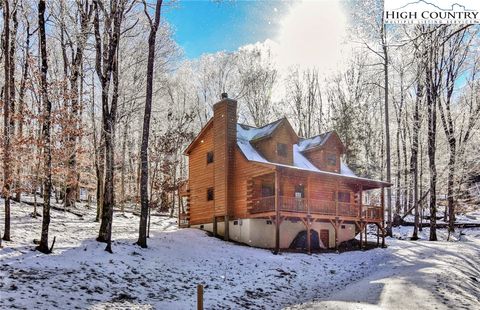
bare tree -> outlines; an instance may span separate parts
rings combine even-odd
[[[142,136],[141,155],[141,184],[140,188],[141,206],[141,210],[139,230],[139,236],[137,244],[143,248],[147,248],[147,219],[149,207],[148,192],[148,151],[150,127],[150,122],[152,106],[153,84],[153,79],[155,56],[155,45],[157,30],[159,26],[162,2],[162,0],[157,0],[156,2],[154,22],[151,18],[147,10],[147,5],[145,1],[143,1],[145,13],[148,19],[150,27],[150,33],[148,41],[148,52],[147,75],[147,79],[145,107]]]
[[[11,91],[10,89],[15,87],[11,82],[11,74],[12,72],[10,63],[13,58],[10,47],[11,42],[10,39],[10,1],[8,0],[3,2],[4,31],[3,38],[4,70],[4,77],[5,85],[3,90],[4,104],[4,123],[3,154],[4,178],[3,183],[3,189],[2,193],[5,198],[5,221],[4,234],[2,239],[8,241],[10,240],[10,204],[11,170],[11,160],[10,156],[11,148],[11,126],[10,126],[12,115],[11,106],[12,104]]]
[[[93,10],[93,6],[89,0],[78,0],[76,3],[78,15],[79,29],[73,40],[65,21],[65,2],[60,2],[60,28],[62,40],[62,48],[66,78],[69,82],[68,86],[65,82],[68,93],[65,99],[69,104],[67,108],[70,120],[68,124],[69,128],[66,140],[66,146],[68,150],[67,161],[67,176],[65,192],[65,208],[74,207],[78,193],[78,182],[79,176],[77,170],[77,141],[79,137],[80,125],[79,115],[81,102],[79,102],[80,77],[82,76],[81,68],[83,61],[85,49],[89,33],[90,23]],[[71,58],[66,55],[67,47],[70,51]]]
[[[41,67],[40,77],[41,85],[41,96],[43,103],[43,114],[42,137],[44,147],[43,152],[44,159],[43,160],[44,168],[45,172],[43,186],[44,186],[42,228],[40,243],[37,247],[38,250],[46,254],[51,253],[53,247],[53,243],[51,248],[48,247],[48,236],[50,220],[50,202],[52,183],[52,173],[51,136],[51,120],[52,104],[48,95],[48,84],[47,79],[48,67],[48,63],[46,43],[45,9],[46,5],[44,0],[40,0],[38,4],[38,20]]]
[[[95,69],[101,85],[102,92],[101,96],[102,100],[102,134],[104,138],[105,146],[105,176],[100,230],[96,241],[107,243],[105,251],[112,252],[111,245],[111,240],[114,200],[114,149],[115,127],[118,104],[118,81],[119,77],[118,66],[118,49],[121,32],[121,26],[125,13],[130,9],[127,8],[128,0],[111,0],[107,7],[103,1],[94,0],[94,26],[96,57],[95,60]],[[100,14],[103,18],[103,27],[101,30],[100,21]],[[110,86],[113,86],[111,101],[109,94]]]
[[[438,101],[438,106],[445,135],[448,141],[449,151],[447,189],[447,207],[444,216],[446,220],[448,211],[449,235],[454,232],[455,212],[454,181],[457,161],[457,136],[455,122],[452,116],[452,105],[454,89],[458,79],[462,73],[463,66],[470,52],[470,46],[472,39],[475,35],[470,33],[463,27],[460,32],[455,32],[449,39],[447,43],[447,51],[445,57],[446,68],[445,69],[445,84],[446,92],[444,101],[440,98]]]

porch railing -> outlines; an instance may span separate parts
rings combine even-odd
[[[335,216],[360,217],[371,220],[375,220],[382,219],[382,210],[380,206],[363,205],[361,213],[359,210],[359,205],[354,203],[337,202],[330,200],[323,200],[299,198],[294,197],[278,196],[279,210],[282,211],[303,213]],[[275,196],[253,198],[250,210],[250,213],[261,213],[275,211]]]

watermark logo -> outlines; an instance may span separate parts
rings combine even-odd
[[[384,22],[387,24],[480,24],[480,0],[392,0],[384,0]]]

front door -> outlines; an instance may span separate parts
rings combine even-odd
[[[299,211],[304,211],[304,203],[305,191],[303,183],[295,186],[295,190],[294,194],[295,198],[295,202],[296,210]]]

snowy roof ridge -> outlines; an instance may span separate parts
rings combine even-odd
[[[271,134],[275,128],[268,127],[269,125],[276,124],[278,125],[283,118],[259,128],[248,125],[237,123],[237,145],[246,158],[247,160],[255,162],[290,168],[336,176],[340,176],[360,180],[366,181],[383,182],[357,176],[348,166],[347,164],[342,161],[340,167],[340,172],[338,173],[326,171],[319,169],[302,154],[303,151],[316,147],[322,144],[326,141],[333,131],[330,131],[311,138],[299,140],[298,144],[293,144],[293,165],[281,164],[269,161],[261,155],[255,147],[250,143],[260,136],[264,137],[267,131]]]
[[[237,133],[237,139],[238,138],[239,138],[251,141],[258,140],[265,138],[271,135],[285,119],[286,118],[282,118],[275,121],[260,127],[256,127],[244,124],[237,124],[237,131],[238,133],[238,127],[242,127],[244,135],[239,137]]]
[[[300,138],[300,140],[298,144],[299,146],[300,151],[302,152],[315,148],[324,144],[328,139],[333,132],[334,131],[327,131],[329,132],[322,133],[312,137],[308,138]]]

